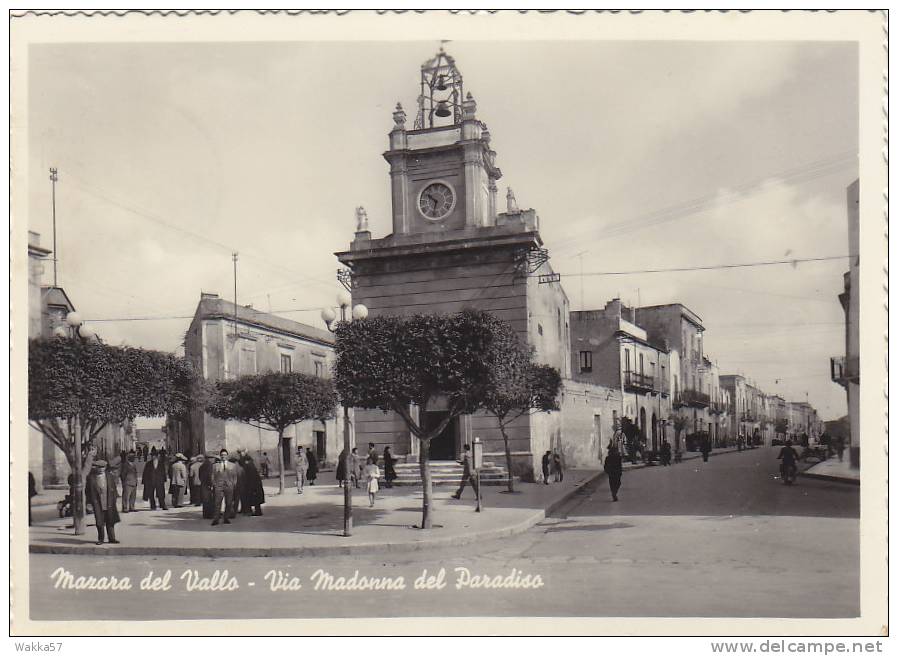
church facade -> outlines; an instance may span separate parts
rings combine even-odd
[[[509,430],[514,472],[527,479],[538,469],[544,451],[557,448],[571,466],[597,466],[602,458],[601,438],[607,442],[613,432],[613,407],[620,407],[619,392],[571,380],[570,306],[568,298],[552,270],[539,230],[539,217],[533,209],[519,209],[510,188],[504,198],[504,212],[497,209],[498,181],[501,177],[486,124],[478,118],[476,101],[470,92],[465,95],[462,78],[451,57],[441,51],[421,68],[421,94],[414,124],[409,128],[405,111],[397,104],[385,159],[389,163],[392,198],[392,234],[373,239],[362,212],[350,249],[335,254],[350,273],[353,302],[366,304],[372,317],[456,312],[469,308],[487,311],[508,322],[534,350],[535,360],[559,369],[565,384],[561,412],[521,417]],[[504,445],[494,418],[485,413],[461,416],[430,442],[431,460],[455,460],[475,436],[485,443],[485,456],[495,460],[504,456]],[[392,413],[355,409],[356,444],[375,443],[380,448],[390,445],[394,454],[416,461],[421,447],[400,418]],[[418,420],[429,427],[443,418],[441,410],[430,410]]]

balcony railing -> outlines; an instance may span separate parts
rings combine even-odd
[[[859,383],[859,358],[855,357],[836,356],[830,358],[831,374],[831,380],[845,387],[850,382]]]
[[[680,391],[679,395],[676,401],[680,406],[684,406],[700,408],[704,408],[710,406],[710,398],[708,394],[695,390],[689,389],[685,389]]]
[[[631,371],[624,371],[624,382],[625,386],[637,391],[646,391],[648,392],[656,390],[655,380],[651,376]]]

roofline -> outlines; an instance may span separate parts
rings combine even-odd
[[[670,303],[668,304],[664,304],[635,307],[636,311],[647,309],[658,309],[672,307],[679,307],[681,310],[679,314],[697,326],[700,330],[705,331],[701,317],[683,304],[681,303]]]
[[[63,295],[72,311],[75,311],[75,307],[71,300],[63,288],[58,286],[42,286],[40,291],[45,292],[53,290],[57,290]]]

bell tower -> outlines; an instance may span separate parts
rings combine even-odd
[[[411,131],[406,126],[407,116],[400,103],[393,114],[394,126],[389,135],[389,150],[382,154],[390,165],[393,235],[402,235],[428,233],[494,226],[496,222],[496,204],[497,182],[502,175],[495,163],[495,152],[490,147],[490,135],[486,125],[476,118],[477,105],[471,93],[464,94],[463,78],[453,59],[442,48],[435,56],[422,64],[416,117]]]

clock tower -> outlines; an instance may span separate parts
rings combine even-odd
[[[407,129],[406,114],[399,104],[393,114],[394,126],[389,136],[389,150],[383,154],[390,165],[392,196],[392,222],[394,235],[441,232],[460,229],[492,226],[496,224],[496,181],[502,176],[495,164],[495,153],[490,147],[490,135],[485,124],[476,118],[476,103],[470,92],[465,95],[462,77],[453,59],[441,49],[436,56],[423,64],[420,73],[420,93],[413,129]]]
[[[367,305],[371,317],[422,314],[451,314],[470,308],[486,311],[509,323],[525,343],[532,345],[536,361],[557,367],[564,378],[569,375],[568,300],[550,266],[539,232],[539,220],[534,209],[520,209],[510,189],[506,194],[504,212],[497,212],[497,182],[501,177],[486,125],[476,117],[477,106],[472,94],[466,92],[456,62],[442,50],[421,66],[416,116],[410,127],[403,107],[397,103],[384,157],[389,165],[392,207],[392,233],[380,238],[372,237],[364,209],[356,210],[356,232],[348,250],[335,254],[345,267],[338,277],[352,292],[353,302]],[[504,445],[494,417],[480,412],[453,420],[441,434],[430,442],[430,460],[454,462],[476,434],[486,445],[486,457],[504,459]],[[412,462],[418,456],[419,441],[410,434],[402,419],[390,412],[355,409],[356,444],[374,443],[380,448],[390,444],[393,454]],[[558,428],[547,425],[560,419],[524,416],[515,425],[510,438],[515,474],[529,476]],[[411,408],[409,412],[425,425],[439,424],[446,408]]]

